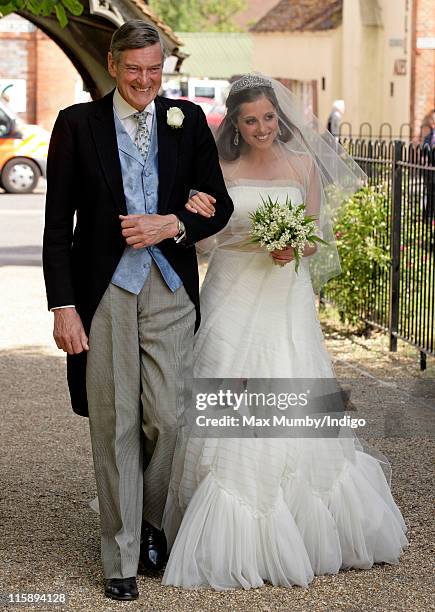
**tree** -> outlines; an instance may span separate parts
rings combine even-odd
[[[222,32],[239,31],[240,29],[233,19],[234,15],[246,7],[246,0],[149,0],[149,4],[151,8],[161,19],[175,31],[185,32],[208,31],[218,31]]]
[[[150,0],[149,4],[156,14],[175,31],[235,31],[239,29],[232,17],[246,6],[246,0],[194,0]],[[83,11],[83,6],[79,0],[0,0],[0,18],[16,11],[23,10],[38,16],[48,16],[54,12],[61,26],[65,27],[68,22],[68,13],[79,17]]]
[[[48,16],[54,12],[61,26],[64,27],[68,24],[68,13],[79,17],[83,11],[83,5],[77,0],[0,0],[0,18],[8,14],[20,10],[24,10],[38,16]]]

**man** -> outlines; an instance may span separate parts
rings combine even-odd
[[[331,112],[328,118],[327,125],[327,129],[331,134],[337,138],[339,138],[340,134],[340,124],[345,111],[345,105],[344,100],[335,100],[333,104]]]
[[[427,170],[423,171],[424,185],[425,183],[426,200],[423,211],[423,220],[428,223],[432,223],[435,216],[435,172],[434,168],[435,156],[435,111],[434,109],[428,118],[428,123],[429,131],[426,135],[423,142],[423,147],[424,155],[427,161]]]
[[[116,81],[116,89],[98,101],[72,106],[60,112],[53,130],[48,159],[48,181],[43,259],[49,309],[54,310],[54,336],[58,347],[67,352],[68,380],[74,412],[89,416],[94,465],[100,509],[102,562],[106,578],[106,596],[129,601],[138,597],[136,578],[139,556],[145,567],[160,570],[166,555],[164,535],[160,530],[176,436],[177,417],[182,412],[183,388],[191,373],[194,328],[199,324],[198,272],[194,243],[215,233],[225,226],[233,210],[218,163],[217,150],[201,108],[188,102],[163,99],[157,95],[162,81],[163,49],[157,30],[141,20],[127,22],[113,34],[108,60],[109,73]],[[208,218],[184,209],[191,189],[199,192],[189,200],[199,210],[207,211]]]

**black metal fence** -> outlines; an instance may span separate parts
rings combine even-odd
[[[431,132],[431,126],[429,122],[424,122],[420,127],[416,129],[409,123],[403,123],[395,130],[390,122],[382,122],[379,126],[375,126],[369,122],[364,122],[357,126],[345,121],[340,123],[339,130],[339,140],[348,139],[384,140],[389,141],[400,140],[404,142],[412,142],[415,144],[423,143],[425,139]]]
[[[367,174],[371,185],[384,187],[388,195],[385,206],[389,207],[386,216],[388,220],[386,230],[376,233],[376,242],[391,254],[391,266],[386,270],[374,270],[369,300],[359,306],[358,316],[368,324],[389,332],[390,350],[396,351],[398,338],[420,349],[420,362],[423,370],[426,365],[426,354],[435,355],[434,331],[435,321],[435,148],[417,145],[406,145],[400,141],[377,141],[342,139],[341,143]],[[331,302],[327,285],[323,295]]]

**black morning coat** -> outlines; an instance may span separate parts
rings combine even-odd
[[[92,318],[118,264],[126,245],[121,233],[119,214],[127,215],[114,121],[113,91],[98,101],[74,105],[60,112],[53,129],[48,155],[47,172],[48,179],[43,247],[43,266],[49,308],[74,304],[82,319],[86,333],[89,334]],[[225,186],[213,137],[207,125],[204,113],[200,107],[187,101],[166,99],[158,96],[155,100],[158,138],[159,192],[158,213],[163,214],[175,213],[186,226],[187,244],[176,244],[172,238],[159,243],[161,250],[182,281],[187,292],[196,308],[196,330],[200,322],[198,268],[194,243],[216,233],[226,225],[233,211],[233,205]],[[83,416],[88,416],[86,390],[86,351],[78,355],[67,355],[67,375],[73,411]],[[206,192],[216,198],[215,217],[206,218],[185,209],[190,189]],[[181,128],[174,128],[167,124],[167,110],[172,107],[180,107],[185,117]],[[75,213],[77,223],[73,229]]]

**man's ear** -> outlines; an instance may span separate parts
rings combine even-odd
[[[112,53],[109,51],[107,55],[107,59],[108,71],[110,75],[114,78],[116,78],[116,67],[114,59]]]

